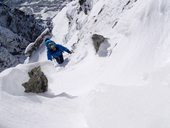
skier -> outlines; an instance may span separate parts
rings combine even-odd
[[[57,64],[62,64],[64,61],[63,54],[62,54],[64,51],[70,54],[74,53],[65,47],[59,44],[57,44],[53,41],[48,38],[45,39],[45,44],[47,48],[47,54],[48,60],[51,60],[51,62],[53,58],[57,60],[56,61],[59,63]]]

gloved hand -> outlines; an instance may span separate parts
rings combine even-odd
[[[72,51],[71,49],[71,54],[74,53],[73,49]]]
[[[75,51],[71,50],[67,53],[71,54],[74,53],[74,52]]]

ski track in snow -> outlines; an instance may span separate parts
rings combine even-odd
[[[150,128],[170,128],[170,67],[170,55],[169,51],[170,47],[169,43],[170,41],[170,2],[167,0],[150,0],[146,1],[142,0],[131,0],[130,3],[126,0],[104,0],[94,0],[92,9],[87,16],[82,12],[76,13],[79,7],[77,2],[73,1],[54,18],[53,40],[57,42],[61,43],[70,49],[74,45],[74,53],[71,55],[64,54],[66,59],[65,63],[59,66],[55,61],[46,61],[46,50],[43,45],[39,50],[35,52],[33,57],[28,59],[26,63],[3,71],[0,75],[0,128],[54,128],[58,127],[63,128]],[[39,65],[48,79],[49,89],[48,93],[40,94],[24,93],[24,89],[21,85],[29,79],[27,72]],[[100,50],[111,54],[101,57],[95,52],[91,38],[93,34],[100,34],[107,38],[110,48],[101,47]]]

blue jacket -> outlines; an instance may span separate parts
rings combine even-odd
[[[47,48],[47,54],[48,60],[52,60],[52,56],[53,58],[57,58],[61,56],[64,51],[68,53],[71,53],[71,51],[65,47],[61,45],[57,44],[51,40],[47,40],[46,42],[45,40],[45,44]],[[56,50],[56,51],[51,50],[50,46],[49,48],[49,42],[51,45],[51,43],[55,46]]]

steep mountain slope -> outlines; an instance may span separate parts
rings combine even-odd
[[[63,128],[98,128],[123,128],[127,127],[132,128],[170,128],[170,93],[169,84],[170,68],[169,64],[170,56],[169,52],[170,32],[170,2],[167,0],[150,0],[146,1],[142,0],[101,0],[87,1],[80,5],[80,1],[74,1],[67,5],[54,19],[53,40],[57,42],[61,43],[69,48],[73,48],[75,53],[71,55],[65,55],[66,60],[64,64],[58,66],[55,61],[51,62],[46,60],[46,50],[43,44],[32,58],[28,58],[27,64],[19,65],[17,67],[6,70],[0,74],[0,112],[4,117],[0,116],[0,126],[4,128],[9,128],[13,127],[22,128],[43,128],[47,127],[54,128],[58,127]],[[28,72],[34,67],[40,65],[43,71],[47,77],[49,82],[49,91],[44,94],[25,94],[21,84],[28,80]],[[105,37],[97,52],[96,51],[92,37],[96,34]]]
[[[61,10],[67,3],[71,1],[72,0],[17,0],[13,1],[9,0],[3,0],[3,2],[11,7],[20,9],[21,10],[27,13],[28,14],[34,14],[37,19],[41,19],[45,20],[49,18],[51,19],[52,18],[57,14],[57,12]]]

